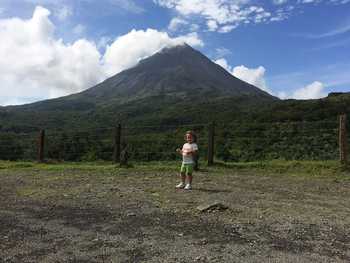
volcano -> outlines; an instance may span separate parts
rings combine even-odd
[[[251,95],[257,96],[272,97],[272,96],[256,87],[241,80],[233,76],[220,66],[214,63],[201,53],[188,45],[184,44],[169,48],[164,49],[152,56],[140,61],[135,67],[124,71],[106,80],[100,84],[80,94],[79,97],[84,96],[94,97],[97,101],[114,98],[133,100],[158,95],[171,95],[179,98],[192,97],[212,96],[213,97]]]
[[[188,45],[184,44],[179,46],[168,47],[149,57],[140,61],[137,65],[121,72],[109,78],[97,85],[79,93],[55,99],[47,100],[25,105],[0,108],[0,112],[3,121],[0,125],[14,122],[14,126],[22,125],[40,127],[48,127],[55,128],[56,126],[77,124],[81,122],[98,123],[113,123],[118,116],[128,121],[133,118],[138,121],[147,119],[156,112],[167,116],[176,113],[179,108],[192,108],[193,112],[216,114],[212,110],[208,104],[215,105],[215,112],[230,111],[238,113],[241,106],[246,107],[264,102],[278,101],[278,99],[260,89],[237,78],[199,52]],[[160,116],[152,116],[153,121]]]

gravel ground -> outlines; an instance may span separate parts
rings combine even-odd
[[[350,262],[350,180],[325,177],[308,177],[289,174],[241,171],[213,168],[195,173],[193,191],[176,190],[174,186],[178,182],[176,172],[160,170],[122,169],[109,170],[69,169],[44,170],[30,167],[21,169],[0,169],[0,262]],[[225,205],[228,209],[213,209],[201,212],[196,208],[200,205],[210,204],[215,201]]]

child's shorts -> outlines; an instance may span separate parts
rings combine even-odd
[[[185,173],[187,175],[192,175],[193,169],[194,164],[182,164],[180,172],[183,173]]]

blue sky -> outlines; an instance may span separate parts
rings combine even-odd
[[[331,91],[350,91],[350,0],[150,0],[6,0],[0,0],[0,83],[0,105],[21,104],[66,95],[84,90],[113,75],[136,64],[139,60],[151,55],[164,47],[187,42],[234,75],[267,91],[283,99],[287,98],[308,99],[324,97]]]

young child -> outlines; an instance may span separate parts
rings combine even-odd
[[[198,149],[198,147],[196,143],[194,143],[195,136],[193,132],[191,131],[187,131],[185,135],[185,138],[186,142],[183,146],[182,149],[177,149],[176,151],[181,154],[183,159],[180,172],[181,182],[180,184],[176,185],[176,188],[180,189],[184,188],[186,190],[191,190],[192,188],[192,176],[195,159],[197,155]],[[186,176],[187,178],[187,185],[186,182]]]

